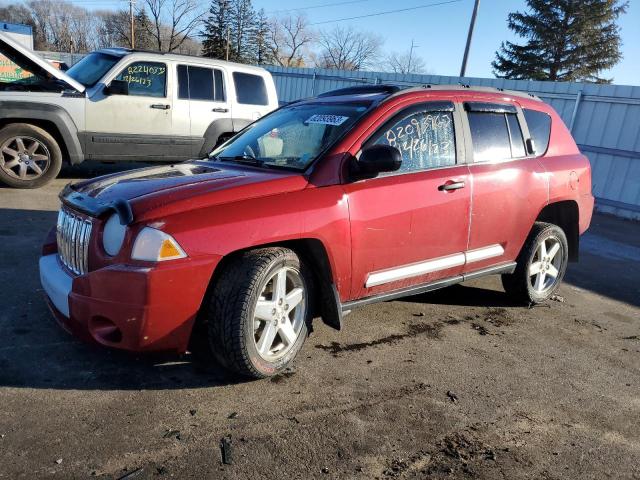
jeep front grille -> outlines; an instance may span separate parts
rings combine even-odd
[[[80,275],[87,273],[88,269],[88,247],[92,228],[92,224],[89,220],[71,212],[65,208],[61,208],[58,216],[56,237],[57,235],[58,254],[63,264],[73,272]]]

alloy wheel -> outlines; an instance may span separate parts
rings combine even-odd
[[[23,136],[18,136],[7,139],[0,147],[0,168],[10,176],[22,180],[33,180],[43,175],[47,170],[51,162],[51,156],[49,151],[45,145],[35,138]]]
[[[290,267],[281,267],[272,274],[265,284],[254,309],[254,340],[256,349],[261,357],[270,362],[274,362],[288,353],[295,344],[299,336],[305,321],[307,304],[307,295],[304,281],[299,271]]]
[[[561,270],[563,258],[562,251],[562,243],[556,238],[552,236],[542,239],[537,248],[528,270],[530,284],[536,292],[542,293],[554,287],[558,281],[558,277]]]

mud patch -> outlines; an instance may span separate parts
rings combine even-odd
[[[478,332],[478,334],[484,336],[484,335],[488,335],[490,334],[486,327],[483,326],[476,323],[472,323],[471,326],[472,328]]]
[[[291,377],[295,375],[295,371],[293,370],[285,370],[285,371],[270,378],[271,383],[280,383]]]
[[[349,344],[344,344],[337,342],[332,342],[328,345],[319,344],[314,347],[327,351],[332,355],[336,357],[345,352],[354,352],[381,345],[393,344],[410,337],[423,336],[434,339],[439,338],[442,327],[442,323],[422,323],[410,325],[406,333],[390,335],[385,337],[368,342],[355,343]]]
[[[495,448],[485,444],[476,438],[471,432],[456,432],[446,436],[435,444],[435,448],[421,450],[405,458],[395,458],[390,461],[388,466],[382,473],[383,478],[476,478],[480,476],[485,477],[486,469],[498,468],[498,455]],[[506,448],[500,449],[503,455],[510,450]],[[478,473],[482,470],[483,474]]]
[[[413,474],[418,475],[425,472],[424,471],[431,461],[431,454],[424,451],[420,451],[407,458],[397,458],[392,460],[388,468],[383,473],[383,478],[405,477]]]

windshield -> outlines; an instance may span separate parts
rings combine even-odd
[[[343,104],[313,104],[292,105],[285,107],[254,123],[240,135],[212,152],[211,156],[223,161],[234,161],[258,165],[282,167],[300,170],[306,169],[314,159],[341,137],[367,110],[368,104],[359,103]]]
[[[98,52],[94,52],[86,56],[67,71],[66,74],[85,86],[88,87],[95,85],[120,59],[121,57]]]

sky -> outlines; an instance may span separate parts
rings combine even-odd
[[[376,33],[384,38],[384,51],[407,52],[413,40],[416,46],[413,52],[423,58],[429,73],[441,75],[459,75],[474,0],[460,0],[454,3],[442,4],[420,9],[372,17],[336,22],[335,20],[351,17],[442,2],[444,0],[404,0],[397,2],[381,0],[252,0],[256,9],[263,8],[269,14],[281,15],[303,11],[316,29],[331,28],[335,25],[352,26],[356,29]],[[491,63],[495,57],[495,53],[503,40],[519,41],[506,26],[508,12],[525,10],[526,0],[481,0],[466,76],[493,78]],[[615,84],[640,85],[637,75],[640,70],[640,0],[630,0],[628,12],[619,21],[621,28],[623,60],[603,76],[614,79]],[[73,0],[79,5],[90,7],[122,7],[129,4],[123,0],[104,1],[96,0]]]

